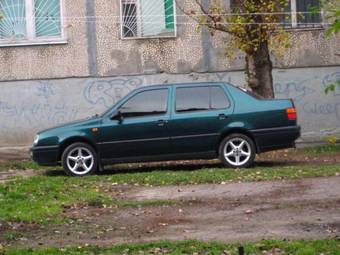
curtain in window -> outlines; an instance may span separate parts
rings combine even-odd
[[[165,9],[164,0],[140,0],[141,8],[141,23],[142,21],[141,32],[142,36],[153,36],[161,34],[161,33],[166,31],[165,18]]]
[[[174,29],[174,11],[173,0],[164,0],[165,4],[165,15],[166,15],[165,19],[166,23],[166,28],[169,29]]]
[[[0,0],[0,17],[2,17],[0,20],[0,39],[9,39],[11,38],[16,39],[20,39],[25,38],[26,34],[26,29],[25,8],[25,4],[24,0]]]
[[[61,35],[61,25],[60,16],[61,18],[60,9],[60,0],[35,0],[35,16],[36,32],[36,36],[38,37],[49,36],[56,36]]]
[[[122,6],[122,33],[123,37],[144,37],[165,36],[169,36],[173,35],[174,31],[174,0],[121,0]]]

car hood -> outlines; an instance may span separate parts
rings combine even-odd
[[[46,129],[39,131],[38,134],[45,133],[50,131],[54,131],[58,129],[62,129],[71,127],[82,126],[97,123],[101,120],[101,118],[97,116],[93,116],[88,118],[77,120],[59,125]]]

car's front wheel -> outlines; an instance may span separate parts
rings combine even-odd
[[[252,139],[245,135],[241,134],[233,134],[228,136],[223,139],[220,145],[219,152],[220,159],[223,164],[227,167],[236,168],[243,168],[251,166],[253,164],[256,154],[255,144]]]
[[[82,176],[89,175],[93,173],[97,170],[98,166],[98,157],[96,152],[93,147],[85,143],[75,143],[68,146],[64,151],[62,155],[62,164],[64,169],[67,174],[74,176]]]

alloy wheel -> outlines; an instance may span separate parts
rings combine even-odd
[[[67,154],[66,162],[69,169],[73,174],[78,175],[85,175],[91,171],[93,167],[94,163],[94,156],[92,152],[88,149],[84,147],[77,147],[73,149]]]
[[[237,167],[244,166],[242,165],[246,164],[251,157],[251,147],[249,143],[245,139],[241,138],[233,138],[226,143],[223,150],[223,154],[226,161],[231,165]]]

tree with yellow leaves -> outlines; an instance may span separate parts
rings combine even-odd
[[[286,48],[290,48],[290,37],[284,28],[285,19],[289,16],[285,15],[285,11],[288,4],[288,0],[239,0],[227,7],[226,8],[220,0],[206,0],[206,4],[200,0],[185,0],[178,3],[180,10],[197,22],[200,27],[207,27],[212,35],[218,32],[226,33],[230,35],[230,40],[226,41],[227,56],[232,54],[237,49],[245,54],[246,72],[248,86],[257,94],[266,98],[273,98],[274,94],[272,72],[272,63],[270,53],[273,52],[281,56]],[[182,7],[185,2],[190,3],[194,3],[196,6],[195,10],[186,10]]]

